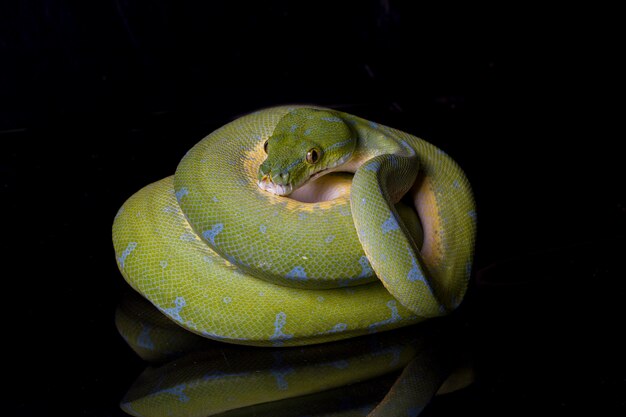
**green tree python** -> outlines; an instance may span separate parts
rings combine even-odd
[[[174,175],[147,186],[127,200],[116,215],[113,227],[113,241],[118,267],[129,284],[177,324],[204,337],[232,343],[265,346],[290,346],[326,342],[400,327],[452,312],[460,303],[467,289],[473,256],[476,227],[476,212],[470,185],[462,170],[445,152],[416,136],[342,112],[311,106],[284,106],[266,109],[240,117],[208,135],[185,154]]]

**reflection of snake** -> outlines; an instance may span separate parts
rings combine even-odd
[[[118,310],[116,322],[120,332],[134,350],[143,357],[159,358],[159,352],[168,356],[172,353],[171,341],[175,339],[179,355],[190,350],[182,356],[162,365],[150,365],[137,379],[120,404],[128,414],[140,416],[252,416],[368,416],[372,417],[415,416],[429,403],[435,393],[451,392],[472,382],[472,370],[462,368],[450,375],[459,364],[462,343],[450,322],[441,322],[437,325],[402,329],[356,339],[293,349],[260,349],[216,343],[196,336],[159,317],[147,302],[133,296],[125,298]]]
[[[451,311],[459,304],[465,292],[471,266],[475,231],[475,210],[469,185],[461,169],[441,150],[411,135],[340,112],[302,107],[277,107],[242,117],[212,133],[187,153],[174,175],[142,189],[125,203],[114,222],[113,237],[118,264],[128,282],[173,320],[188,329],[210,338],[253,345],[292,345],[324,342],[398,327]],[[320,197],[320,179],[297,189],[307,180],[334,171],[354,172],[351,187],[339,179],[330,195]],[[402,197],[416,207],[419,222],[412,210],[396,204]],[[293,191],[293,199],[282,196]]]

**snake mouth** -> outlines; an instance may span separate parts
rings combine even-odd
[[[308,183],[322,176],[330,171],[330,166],[329,168],[325,168],[311,175],[305,180],[300,183],[294,185],[294,183],[281,184],[277,184],[270,180],[267,176],[258,181],[258,186],[265,191],[272,193],[279,196],[286,196],[290,194],[295,190]]]
[[[335,171],[346,162],[350,155],[347,155],[334,163],[314,173],[303,181],[297,184],[292,183],[284,184],[277,184],[270,180],[270,176],[265,176],[260,180],[258,182],[258,186],[265,191],[272,193],[279,196],[286,196],[290,194],[295,190],[308,183],[315,180],[328,173]]]
[[[277,184],[266,179],[267,180],[262,180],[258,181],[258,186],[263,190],[279,196],[285,196],[291,193],[294,188],[292,184]]]

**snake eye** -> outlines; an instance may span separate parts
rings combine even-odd
[[[263,148],[265,153],[267,154],[268,142],[270,140],[266,140],[264,143]]]
[[[310,164],[314,164],[318,162],[320,153],[317,149],[313,148],[307,152],[306,159],[306,161]]]

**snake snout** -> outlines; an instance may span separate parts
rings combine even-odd
[[[287,185],[289,182],[290,176],[288,172],[283,171],[273,175],[271,174],[270,173],[270,178],[275,184],[282,185]]]
[[[270,182],[277,185],[289,185],[290,177],[289,173],[283,172],[277,173],[273,173],[270,171],[266,173],[261,172],[259,180],[265,182]]]
[[[278,171],[273,172],[272,168],[262,164],[259,169],[258,178],[259,181],[268,182],[268,181],[278,185],[285,185],[289,184],[290,179],[290,175],[288,171],[284,170]]]

